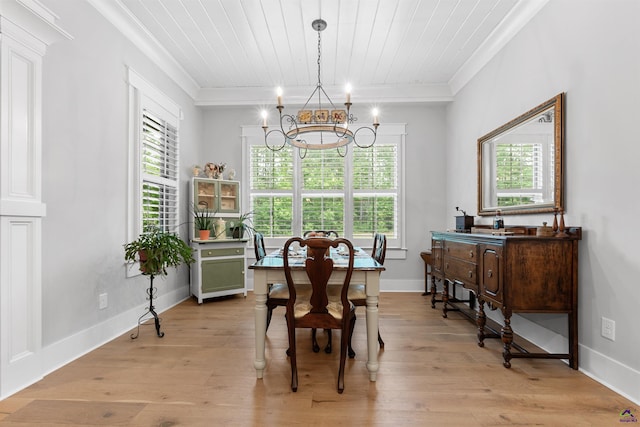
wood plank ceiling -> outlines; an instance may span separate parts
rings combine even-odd
[[[318,33],[310,26],[313,19],[322,18],[329,24],[322,33],[321,78],[324,87],[342,91],[346,83],[352,84],[354,96],[386,102],[409,100],[424,102],[448,100],[484,62],[491,55],[548,1],[546,0],[220,0],[119,0],[118,4],[143,33],[171,58],[197,88],[196,101],[201,105],[266,102],[273,98],[275,86],[281,86],[298,100],[303,100],[317,84]]]

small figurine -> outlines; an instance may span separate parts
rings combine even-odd
[[[209,162],[204,167],[205,174],[210,178],[217,178],[218,174],[219,174],[218,165],[217,165],[213,163]]]
[[[198,177],[200,174],[201,170],[200,166],[196,165],[194,165],[192,169],[193,175],[194,177]]]
[[[235,178],[236,173],[235,169],[230,169],[228,173],[228,175],[227,179],[230,180],[234,180]]]
[[[223,172],[226,166],[226,163],[221,163],[215,166],[217,166],[217,173],[215,177],[217,179],[223,179]]]

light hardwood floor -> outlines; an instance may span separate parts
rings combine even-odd
[[[337,394],[338,347],[330,354],[310,352],[310,332],[302,330],[298,336],[299,390],[294,394],[290,389],[290,367],[285,353],[287,342],[283,308],[276,309],[267,336],[267,367],[263,380],[256,380],[254,366],[254,299],[251,293],[246,299],[241,296],[206,302],[201,305],[190,299],[161,314],[164,338],[157,338],[153,326],[143,326],[138,340],[131,340],[127,333],[53,373],[34,385],[0,402],[0,426],[85,426],[108,425],[147,426],[394,426],[620,426],[622,411],[629,408],[635,416],[640,415],[634,404],[558,360],[514,359],[512,369],[502,367],[501,342],[495,339],[487,339],[485,348],[477,347],[475,326],[457,313],[450,313],[448,319],[441,318],[441,309],[431,310],[429,298],[416,293],[384,293],[380,300],[380,328],[387,347],[379,352],[380,369],[377,382],[369,382],[366,367],[365,309],[359,307],[354,339],[355,359],[347,361],[344,395]]]

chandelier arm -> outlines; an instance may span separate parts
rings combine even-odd
[[[284,136],[288,139],[293,139],[297,138],[299,132],[300,134],[298,124],[294,116],[289,114],[280,114],[280,129]],[[289,127],[288,125],[289,130],[287,132],[284,128],[283,121],[285,120],[289,122]],[[289,134],[294,129],[295,129],[295,133]]]
[[[303,148],[298,147],[298,155],[300,159],[304,159],[306,157],[308,150],[307,148],[304,148],[304,153],[303,155],[302,152]]]
[[[277,151],[281,151],[285,146],[287,142],[287,138],[285,134],[281,131],[277,129],[275,129],[268,131],[265,128],[265,146],[272,151],[277,152]],[[283,141],[281,146],[277,146],[273,145],[271,147],[268,143],[268,139],[269,135],[274,132],[280,133],[283,137]]]
[[[340,152],[340,148],[342,147],[337,147],[336,149],[339,156],[345,158],[348,153],[348,145],[345,145],[344,148],[345,149],[344,154]]]
[[[374,125],[375,129],[373,129],[370,127],[362,127],[355,130],[353,137],[353,143],[359,148],[369,148],[373,146],[376,141],[377,137],[377,126]],[[369,131],[373,134],[373,141],[368,145],[360,145],[357,141],[357,133],[364,129],[365,129]]]

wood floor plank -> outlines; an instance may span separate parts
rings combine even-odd
[[[344,394],[337,394],[336,387],[339,353],[339,332],[334,332],[334,353],[312,353],[309,331],[297,331],[299,375],[298,393],[291,392],[289,360],[285,352],[288,346],[284,310],[276,309],[267,335],[266,346],[267,367],[263,379],[257,379],[255,373],[254,298],[239,296],[208,301],[200,305],[190,299],[161,314],[164,337],[158,339],[152,326],[141,326],[139,339],[131,340],[127,333],[49,375],[39,382],[0,402],[0,426],[93,426],[97,425],[172,426],[424,426],[488,427],[493,426],[620,426],[620,412],[629,407],[637,417],[638,411],[634,404],[559,360],[513,359],[511,370],[502,367],[502,349],[500,340],[487,339],[485,348],[477,347],[475,325],[453,312],[444,320],[440,310],[431,310],[429,298],[416,293],[391,293],[380,296],[380,331],[387,346],[379,351],[380,368],[376,382],[369,382],[366,366],[366,331],[364,310],[359,309],[353,342],[357,357],[346,362]],[[326,342],[326,333],[319,333],[321,346]]]

